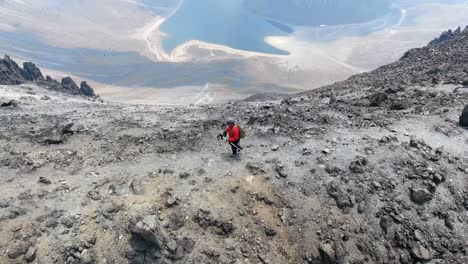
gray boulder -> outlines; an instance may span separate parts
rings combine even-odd
[[[164,248],[163,240],[168,236],[162,231],[156,218],[156,216],[146,216],[142,221],[138,221],[136,224],[132,223],[129,224],[129,229],[132,235],[132,241],[133,247],[136,252],[134,259],[141,259],[144,261],[140,263],[163,263],[165,258],[163,253],[167,253]]]
[[[412,188],[410,189],[411,193],[411,199],[414,203],[422,205],[432,200],[433,196],[427,189],[419,188]]]
[[[138,195],[143,195],[145,192],[144,186],[142,181],[138,179],[133,179],[130,185],[130,189],[132,190],[133,194]]]

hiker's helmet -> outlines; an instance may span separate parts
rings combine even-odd
[[[235,125],[235,120],[232,118],[228,118],[226,122],[228,126],[232,126]]]

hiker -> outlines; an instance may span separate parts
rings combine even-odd
[[[232,150],[232,155],[233,157],[238,156],[240,151],[242,148],[240,145],[240,141],[241,137],[242,129],[238,126],[233,118],[228,118],[227,121],[227,125],[226,129],[223,134],[226,140],[230,145]]]

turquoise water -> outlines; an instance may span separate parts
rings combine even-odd
[[[241,50],[275,54],[289,54],[286,52],[275,48],[263,41],[266,36],[275,36],[286,35],[291,32],[285,27],[277,25],[260,16],[254,14],[245,8],[243,0],[185,0],[179,10],[162,24],[161,31],[165,32],[168,36],[163,43],[165,49],[169,51],[186,42],[192,40],[198,40],[214,44],[218,44]]]

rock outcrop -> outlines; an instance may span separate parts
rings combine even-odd
[[[461,35],[462,31],[461,27],[459,27],[454,31],[451,30],[445,31],[438,37],[431,41],[428,45],[431,46],[437,45],[445,42],[458,37]],[[468,25],[465,29],[465,31],[468,30]]]
[[[16,85],[25,82],[23,70],[19,67],[17,63],[10,58],[9,56],[5,56],[4,59],[0,59],[0,84],[7,85]]]
[[[16,85],[28,82],[34,82],[43,87],[56,91],[76,95],[80,95],[90,97],[95,97],[96,95],[91,87],[84,81],[82,82],[80,87],[78,87],[71,77],[67,77],[63,78],[61,84],[49,76],[44,79],[43,75],[38,67],[33,62],[25,62],[22,69],[14,60],[12,60],[9,56],[5,55],[4,59],[0,59],[0,85]]]
[[[34,63],[30,62],[26,62],[24,63],[23,64],[23,76],[26,80],[31,81],[45,80],[40,70]]]
[[[88,96],[95,96],[94,90],[88,85],[86,81],[82,81],[80,85],[80,90],[83,95]]]

